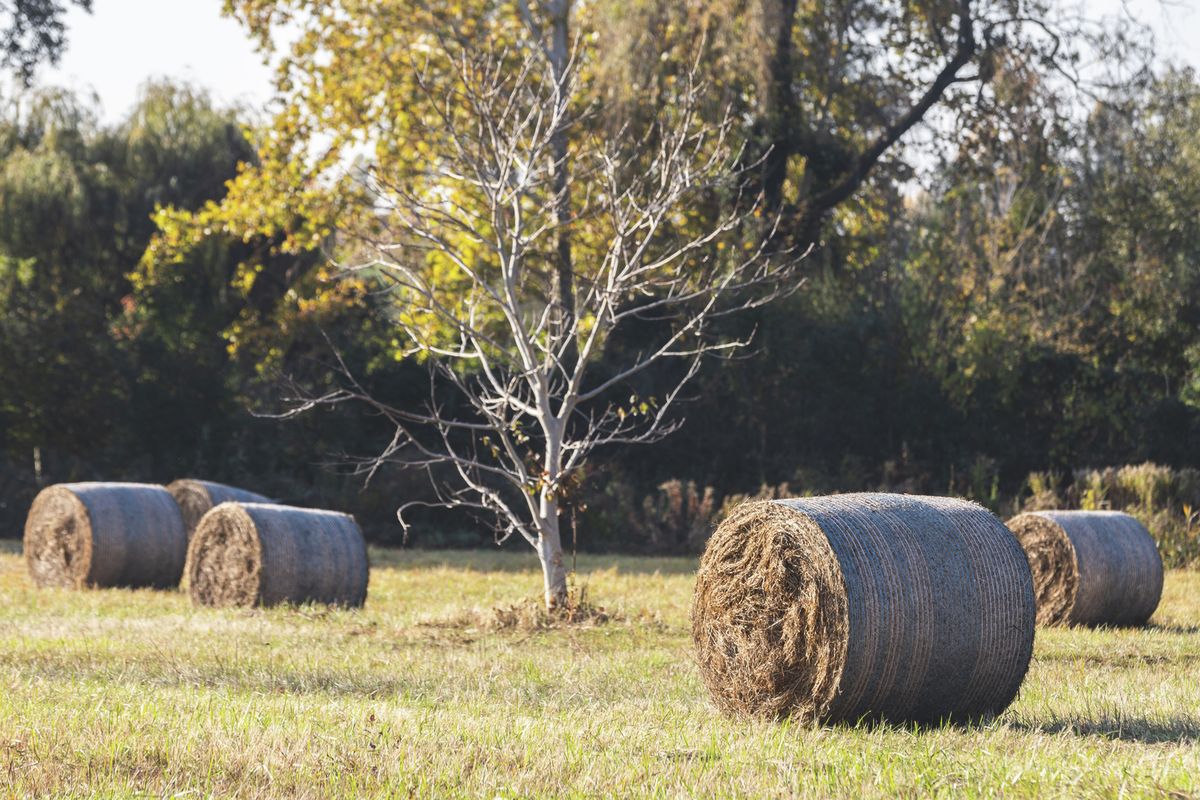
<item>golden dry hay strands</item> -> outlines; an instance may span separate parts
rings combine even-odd
[[[1036,613],[1030,571],[1021,549],[998,518],[976,504],[954,499],[881,494],[850,495],[747,503],[734,510],[712,536],[698,570],[692,613],[692,634],[701,673],[717,706],[731,715],[839,722],[871,717],[904,723],[980,719],[999,713],[1014,699],[1031,659]]]

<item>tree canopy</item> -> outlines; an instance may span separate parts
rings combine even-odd
[[[564,303],[590,290],[618,227],[598,191],[605,142],[622,144],[621,185],[652,175],[664,127],[690,90],[696,128],[726,127],[738,183],[718,182],[666,217],[652,248],[711,232],[724,219],[744,221],[711,241],[693,263],[699,282],[745,246],[792,254],[815,244],[788,297],[706,328],[706,342],[754,342],[744,356],[705,364],[678,399],[682,430],[647,450],[601,449],[562,487],[583,547],[640,546],[631,520],[662,506],[655,487],[698,483],[697,501],[788,483],[792,491],[884,488],[969,494],[986,502],[1020,492],[1028,472],[1146,461],[1195,466],[1200,446],[1200,356],[1196,230],[1198,81],[1191,71],[1147,66],[1148,44],[1133,31],[1072,27],[1056,4],[786,2],[596,2],[574,4],[567,62],[573,80],[554,157],[540,160],[525,217],[548,226],[523,252],[525,310],[550,309],[538,343],[555,330],[594,331],[595,307]],[[433,351],[412,349],[409,330],[440,348],[462,340],[457,313],[475,306],[481,331],[500,331],[504,304],[469,302],[482,285],[464,280],[451,252],[489,281],[503,274],[492,251],[459,224],[487,219],[484,192],[446,168],[460,130],[479,140],[466,88],[481,76],[445,54],[470,51],[510,80],[547,44],[558,3],[446,3],[238,0],[227,6],[267,46],[280,42],[277,115],[258,129],[189,86],[154,85],[127,120],[103,126],[85,101],[52,89],[21,95],[0,122],[0,325],[0,475],[9,512],[42,480],[114,477],[160,481],[198,470],[303,503],[325,502],[356,511],[373,537],[396,537],[395,498],[436,501],[422,480],[381,467],[370,483],[326,469],[329,461],[352,472],[384,449],[395,431],[382,413],[339,406],[284,422],[254,417],[248,409],[281,412],[284,397],[324,397],[345,389],[343,366],[392,409],[426,411]],[[429,312],[364,268],[339,281],[342,266],[366,264],[382,244],[411,241],[412,195],[454,210],[437,220],[446,245],[426,252],[420,274],[449,315]],[[606,331],[589,375],[603,380],[681,326],[679,315]],[[596,401],[643,423],[680,379],[679,364],[642,370]],[[435,517],[413,516],[416,541],[474,543],[491,534],[463,516]],[[538,68],[524,85],[535,94],[554,94],[557,72]],[[461,363],[439,386],[480,379],[478,368]],[[520,453],[544,443],[526,426]],[[1097,81],[1084,62],[1116,65]],[[554,483],[529,468],[536,492]],[[922,118],[893,137],[915,108]]]
[[[74,6],[90,11],[94,0],[4,0],[0,5],[0,63],[4,68],[13,70],[19,79],[28,85],[40,63],[57,63],[66,44],[66,26],[63,18],[70,6]]]

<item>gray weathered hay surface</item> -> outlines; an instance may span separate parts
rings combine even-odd
[[[1152,536],[1138,520],[1128,514],[1112,511],[1041,511],[1018,515],[1007,523],[1026,552],[1032,573],[1038,606],[1038,623],[1045,625],[1067,624],[1136,626],[1146,623],[1155,611],[1161,597],[1163,581],[1163,564]]]
[[[162,486],[125,483],[78,483],[54,485],[43,490],[34,499],[24,529],[24,553],[29,572],[36,585],[71,588],[96,587],[174,587],[180,582],[187,550],[187,539],[182,516],[173,498]]]
[[[366,598],[369,570],[365,542],[356,521],[351,516],[335,512],[267,504],[223,503],[204,516],[190,541],[187,570],[191,597],[196,604],[214,606],[268,606],[284,603],[300,604],[310,602],[360,607]]]
[[[166,489],[175,499],[183,516],[189,539],[202,517],[215,506],[225,502],[272,503],[270,498],[245,490],[218,483],[194,479],[179,479],[167,485]]]
[[[1030,571],[1020,547],[999,520],[978,505],[955,499],[881,494],[850,494],[838,496],[745,503],[734,510],[711,537],[698,571],[692,613],[692,633],[701,674],[718,708],[732,715],[837,722],[869,718],[903,722],[966,721],[998,714],[1014,699],[1032,657],[1035,611]]]

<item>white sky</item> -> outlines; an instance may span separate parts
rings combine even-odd
[[[140,87],[149,79],[165,77],[185,79],[210,90],[218,102],[260,107],[271,97],[271,70],[264,65],[238,23],[220,15],[222,0],[95,0],[92,16],[73,9],[68,17],[69,46],[59,68],[42,70],[38,82],[81,90],[94,90],[100,98],[104,121],[117,121],[132,107]],[[1155,27],[1162,53],[1200,66],[1200,0],[1083,0],[1089,16],[1127,13]]]
[[[184,79],[210,91],[219,103],[261,107],[271,96],[272,74],[239,24],[221,15],[222,0],[93,0],[94,11],[90,15],[73,7],[68,16],[68,46],[58,67],[40,71],[37,83],[97,92],[104,121],[120,120],[133,106],[141,86],[149,80],[160,78]]]

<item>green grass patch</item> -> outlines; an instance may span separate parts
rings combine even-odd
[[[1163,604],[1147,630],[1039,630],[1033,664],[1019,699],[1005,715],[986,726],[917,731],[893,726],[829,727],[733,722],[714,712],[691,660],[687,618],[694,560],[580,556],[579,579],[609,619],[566,628],[496,624],[496,611],[525,603],[541,586],[533,553],[373,551],[370,599],[361,612],[309,607],[254,611],[194,609],[182,593],[120,590],[72,592],[33,589],[16,550],[0,550],[0,796],[321,798],[330,796],[613,797],[1152,796],[1200,797],[1200,572],[1169,572]]]

